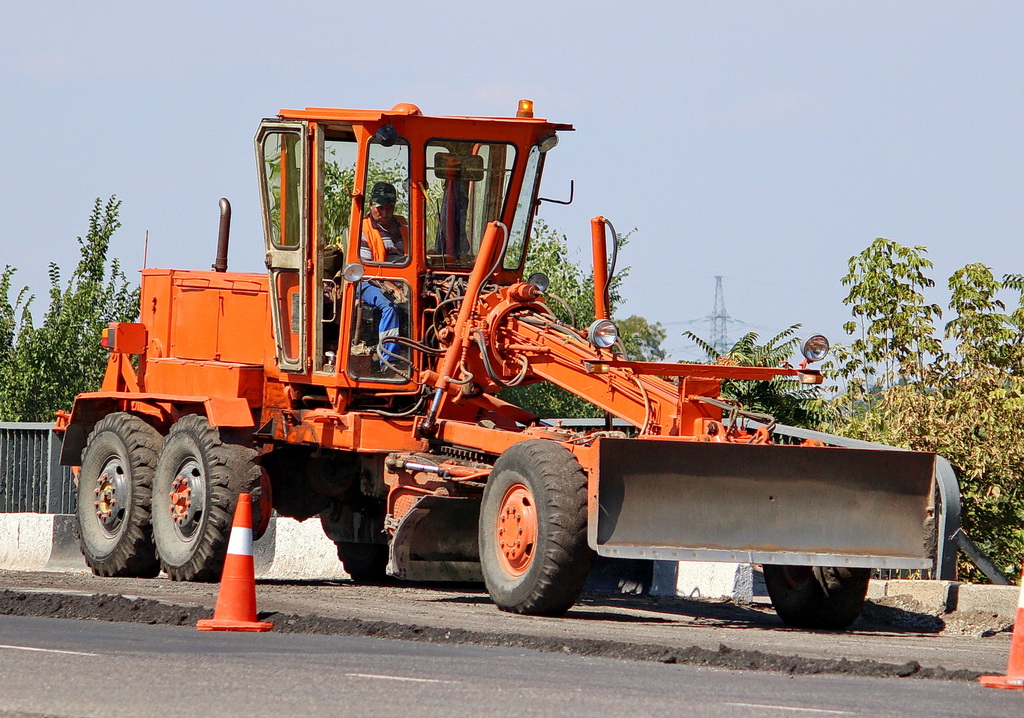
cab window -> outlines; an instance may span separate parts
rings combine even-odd
[[[262,142],[263,160],[262,173],[265,186],[264,195],[267,206],[266,211],[269,243],[276,248],[292,248],[298,246],[303,207],[300,198],[303,168],[302,164],[301,135],[289,132],[268,132]]]
[[[515,216],[512,224],[503,263],[505,269],[518,270],[522,265],[537,201],[543,154],[535,144],[528,154],[522,186],[515,210]]]
[[[409,147],[403,140],[387,148],[373,140],[368,144],[367,173],[363,194],[364,213],[360,224],[359,255],[360,261],[366,264],[406,264],[409,259]]]
[[[425,242],[428,265],[438,267],[468,267],[475,261],[487,223],[501,219],[516,158],[516,147],[510,144],[436,139],[426,145],[426,177],[425,186],[427,205]]]

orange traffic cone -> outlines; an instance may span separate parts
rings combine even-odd
[[[272,622],[257,622],[252,533],[252,512],[250,494],[244,493],[239,495],[230,535],[218,597],[213,618],[198,621],[197,628],[204,631],[251,631],[256,632],[269,631],[273,626]]]
[[[983,675],[978,679],[984,687],[1024,690],[1024,572],[1022,572],[1021,587],[1015,621],[1006,675]]]

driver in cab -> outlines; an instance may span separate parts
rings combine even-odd
[[[405,259],[408,240],[408,223],[404,217],[394,214],[397,195],[394,185],[387,182],[376,182],[371,190],[369,214],[363,219],[360,240],[360,258],[363,262],[386,263],[400,263]]]

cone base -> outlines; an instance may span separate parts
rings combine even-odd
[[[979,678],[980,684],[985,687],[993,688],[1017,690],[1024,690],[1024,675],[1013,677],[1005,675],[984,675]]]
[[[199,631],[232,631],[263,632],[271,630],[274,624],[269,622],[249,621],[239,621],[213,618],[215,619],[205,619],[198,621],[196,626]]]

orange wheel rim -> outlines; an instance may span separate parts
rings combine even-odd
[[[513,576],[521,576],[528,570],[532,562],[536,545],[538,530],[537,514],[532,492],[523,484],[515,483],[506,491],[500,505],[495,527],[496,532],[498,556],[504,569]]]

